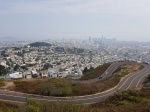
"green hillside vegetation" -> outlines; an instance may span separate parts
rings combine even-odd
[[[19,109],[20,107],[14,105],[10,105],[0,102],[0,112],[19,112]],[[21,112],[21,111],[20,110],[20,112]]]
[[[83,72],[84,75],[82,76],[80,80],[87,80],[99,77],[100,76],[104,73],[111,64],[112,63],[106,63],[106,64],[98,66],[97,68],[93,69],[89,69],[85,68]]]
[[[8,71],[4,66],[0,65],[0,76],[7,74]]]
[[[43,42],[34,42],[36,43],[31,43],[30,46],[33,47],[38,47],[47,46],[51,46],[51,44]]]
[[[144,82],[144,87],[142,87],[141,91],[141,95],[144,97],[148,96],[149,98],[150,96],[150,75],[149,75]]]
[[[124,65],[111,77],[108,80],[96,82],[94,83],[85,84],[83,83],[74,83],[68,82],[62,79],[54,78],[42,79],[38,79],[31,81],[23,81],[19,80],[15,81],[14,80],[15,86],[13,89],[14,91],[18,91],[26,93],[36,94],[50,96],[58,96],[62,97],[69,96],[77,96],[93,94],[104,91],[113,87],[117,85],[122,77],[126,75],[131,72],[135,67],[137,70],[141,68],[140,67],[139,65]]]
[[[115,93],[115,95],[110,97],[107,99],[103,101],[101,101],[95,104],[90,105],[91,110],[92,109],[95,108],[99,108],[105,112],[150,112],[150,97],[142,97],[139,91],[133,90],[130,90],[126,91],[122,91]]]

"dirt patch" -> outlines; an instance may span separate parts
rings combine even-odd
[[[7,90],[15,86],[13,82],[14,81],[5,81],[5,86],[1,87],[1,89],[6,90]]]
[[[128,64],[129,68],[133,68],[129,70],[129,74],[132,74],[139,70],[140,70],[141,66],[139,65],[135,65],[131,64],[133,65],[129,65]]]

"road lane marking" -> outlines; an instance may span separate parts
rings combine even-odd
[[[125,84],[131,77],[134,77],[135,74],[140,74],[145,71],[144,70],[142,70],[132,75],[126,79],[126,81],[121,85],[121,87],[119,87],[118,89],[121,89]],[[128,75],[123,78],[127,77]],[[130,74],[129,74],[130,75]],[[121,81],[120,82],[121,82]]]
[[[115,92],[110,92],[110,93],[100,96],[89,98],[84,99],[80,99],[72,100],[73,101],[79,101],[90,100],[99,98],[107,96],[113,94]]]
[[[98,102],[90,102],[88,103],[84,103],[82,104],[88,105],[93,104]]]
[[[25,104],[26,102],[17,101],[13,100],[8,100],[0,99],[0,101],[9,102],[16,103],[20,103]]]
[[[137,88],[139,84],[142,79],[148,75],[145,76],[144,74],[144,76],[140,78],[136,86]]]
[[[132,74],[131,76],[127,78],[123,84],[122,83],[121,87],[118,88],[118,90],[121,89],[130,78],[130,77],[134,77],[133,76]]]
[[[0,95],[13,97],[25,99],[23,98],[27,98],[25,97],[12,95],[2,94],[0,94]]]
[[[148,70],[144,72],[139,75],[138,75],[131,81],[129,85],[126,89],[126,90],[129,89],[134,80],[139,76],[149,71],[150,67]]]
[[[130,88],[130,87],[133,82],[138,76],[136,76],[130,83],[126,89],[126,90]]]

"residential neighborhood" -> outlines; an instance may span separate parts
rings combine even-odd
[[[46,77],[73,78],[77,77],[81,77],[83,75],[83,71],[87,66],[88,70],[91,67],[95,68],[100,65],[111,62],[123,60],[129,60],[133,61],[150,63],[150,57],[149,59],[150,49],[148,45],[149,44],[137,43],[133,43],[119,42],[114,39],[96,38],[90,38],[84,41],[72,40],[59,41],[55,42],[47,40],[46,42],[37,42],[30,44],[32,43],[26,42],[21,44],[21,45],[16,42],[16,44],[13,43],[13,46],[9,46],[7,49],[5,46],[5,48],[1,46],[0,65],[1,65],[8,69],[8,74],[3,74],[8,78],[29,78],[27,79],[33,78],[40,77],[38,78]],[[6,44],[2,43],[6,46],[8,45]],[[34,46],[31,45],[34,44]]]

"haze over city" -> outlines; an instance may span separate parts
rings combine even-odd
[[[32,40],[41,39],[58,39],[67,38],[84,39],[90,36],[98,38],[103,35],[107,38],[116,38],[117,40],[136,41],[146,41],[144,42],[150,41],[150,35],[149,31],[150,27],[150,22],[148,22],[150,18],[150,12],[149,14],[150,6],[149,8],[150,1],[146,0],[142,1],[143,0],[32,0],[28,1],[24,0],[0,0],[0,39],[3,39],[7,40],[12,39],[34,39]]]
[[[150,0],[0,0],[0,112],[150,112],[150,31],[149,33],[150,25]]]

